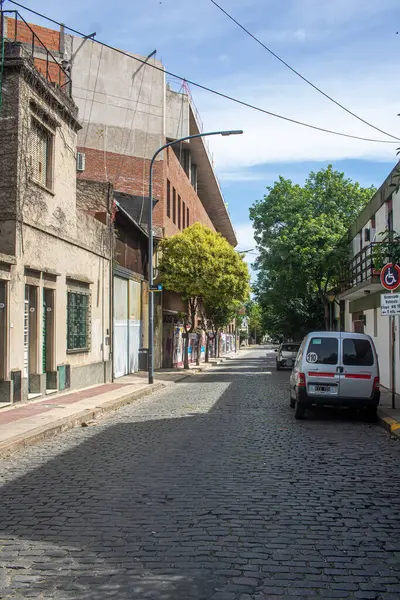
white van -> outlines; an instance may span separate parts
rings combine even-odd
[[[312,332],[305,337],[300,347],[290,379],[290,406],[295,409],[295,419],[304,419],[306,408],[312,405],[320,405],[341,406],[357,408],[366,408],[371,419],[375,420],[377,416],[377,409],[380,398],[378,357],[372,339],[366,334],[331,332]]]

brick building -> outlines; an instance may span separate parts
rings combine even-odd
[[[100,45],[89,39],[82,43],[82,38],[69,35],[64,32],[31,25],[43,44],[35,41],[35,67],[47,74],[53,73],[56,61],[64,65],[72,81],[71,85],[61,78],[58,84],[67,86],[79,110],[79,118],[82,128],[78,134],[78,179],[111,183],[123,207],[141,229],[146,227],[145,211],[141,208],[147,204],[150,160],[157,149],[167,142],[200,132],[202,127],[188,90],[184,87],[176,92],[168,85],[162,63],[151,57],[122,54]],[[238,244],[212,163],[206,139],[199,138],[175,146],[159,154],[154,167],[153,195],[156,201],[153,217],[157,236],[168,236],[184,229],[195,222],[199,222],[219,232],[234,246]],[[161,297],[157,295],[155,350],[155,366],[173,366],[181,363],[181,324],[177,315],[187,309],[179,296],[165,291]],[[13,19],[8,19],[7,26],[8,34],[15,33],[16,38],[28,44],[27,26],[19,24],[16,29]],[[141,344],[147,345],[146,309],[141,310]],[[42,48],[47,43],[52,55],[43,55]],[[137,280],[137,273],[133,272],[127,276]],[[143,288],[140,297],[146,298]],[[142,280],[142,288],[147,284]]]
[[[88,40],[82,45],[82,39],[65,35],[63,46],[72,58],[72,96],[79,107],[82,129],[79,134],[79,150],[84,160],[84,169],[78,177],[100,181],[111,181],[122,205],[137,221],[139,226],[147,226],[145,210],[148,200],[149,168],[151,158],[158,148],[167,142],[200,132],[201,125],[189,93],[183,89],[178,92],[172,90],[167,83],[162,63],[153,58],[121,54]],[[223,234],[234,247],[237,241],[212,163],[206,140],[200,138],[171,147],[159,155],[155,163],[153,187],[156,202],[153,215],[156,232],[159,236],[170,236],[197,221]],[[182,327],[177,314],[186,311],[186,306],[176,294],[165,292],[157,297],[155,327],[155,366],[171,367],[182,363]],[[147,326],[142,319],[142,344],[147,345]]]

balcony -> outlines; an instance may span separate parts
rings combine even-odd
[[[383,245],[382,242],[373,242],[364,248],[352,258],[347,264],[343,265],[340,275],[339,292],[342,299],[353,300],[363,296],[365,292],[373,293],[383,290],[382,286],[380,282],[380,268],[377,268],[374,263],[374,248]]]

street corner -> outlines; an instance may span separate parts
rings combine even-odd
[[[392,435],[400,440],[400,415],[396,415],[397,418],[389,417],[385,411],[379,410],[378,413],[379,421],[382,427]]]

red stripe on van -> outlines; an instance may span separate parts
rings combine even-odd
[[[371,379],[371,375],[365,374],[345,374],[345,378],[360,379],[369,380]]]
[[[319,377],[332,377],[332,379],[335,375],[334,373],[326,372],[308,372],[308,376]]]

